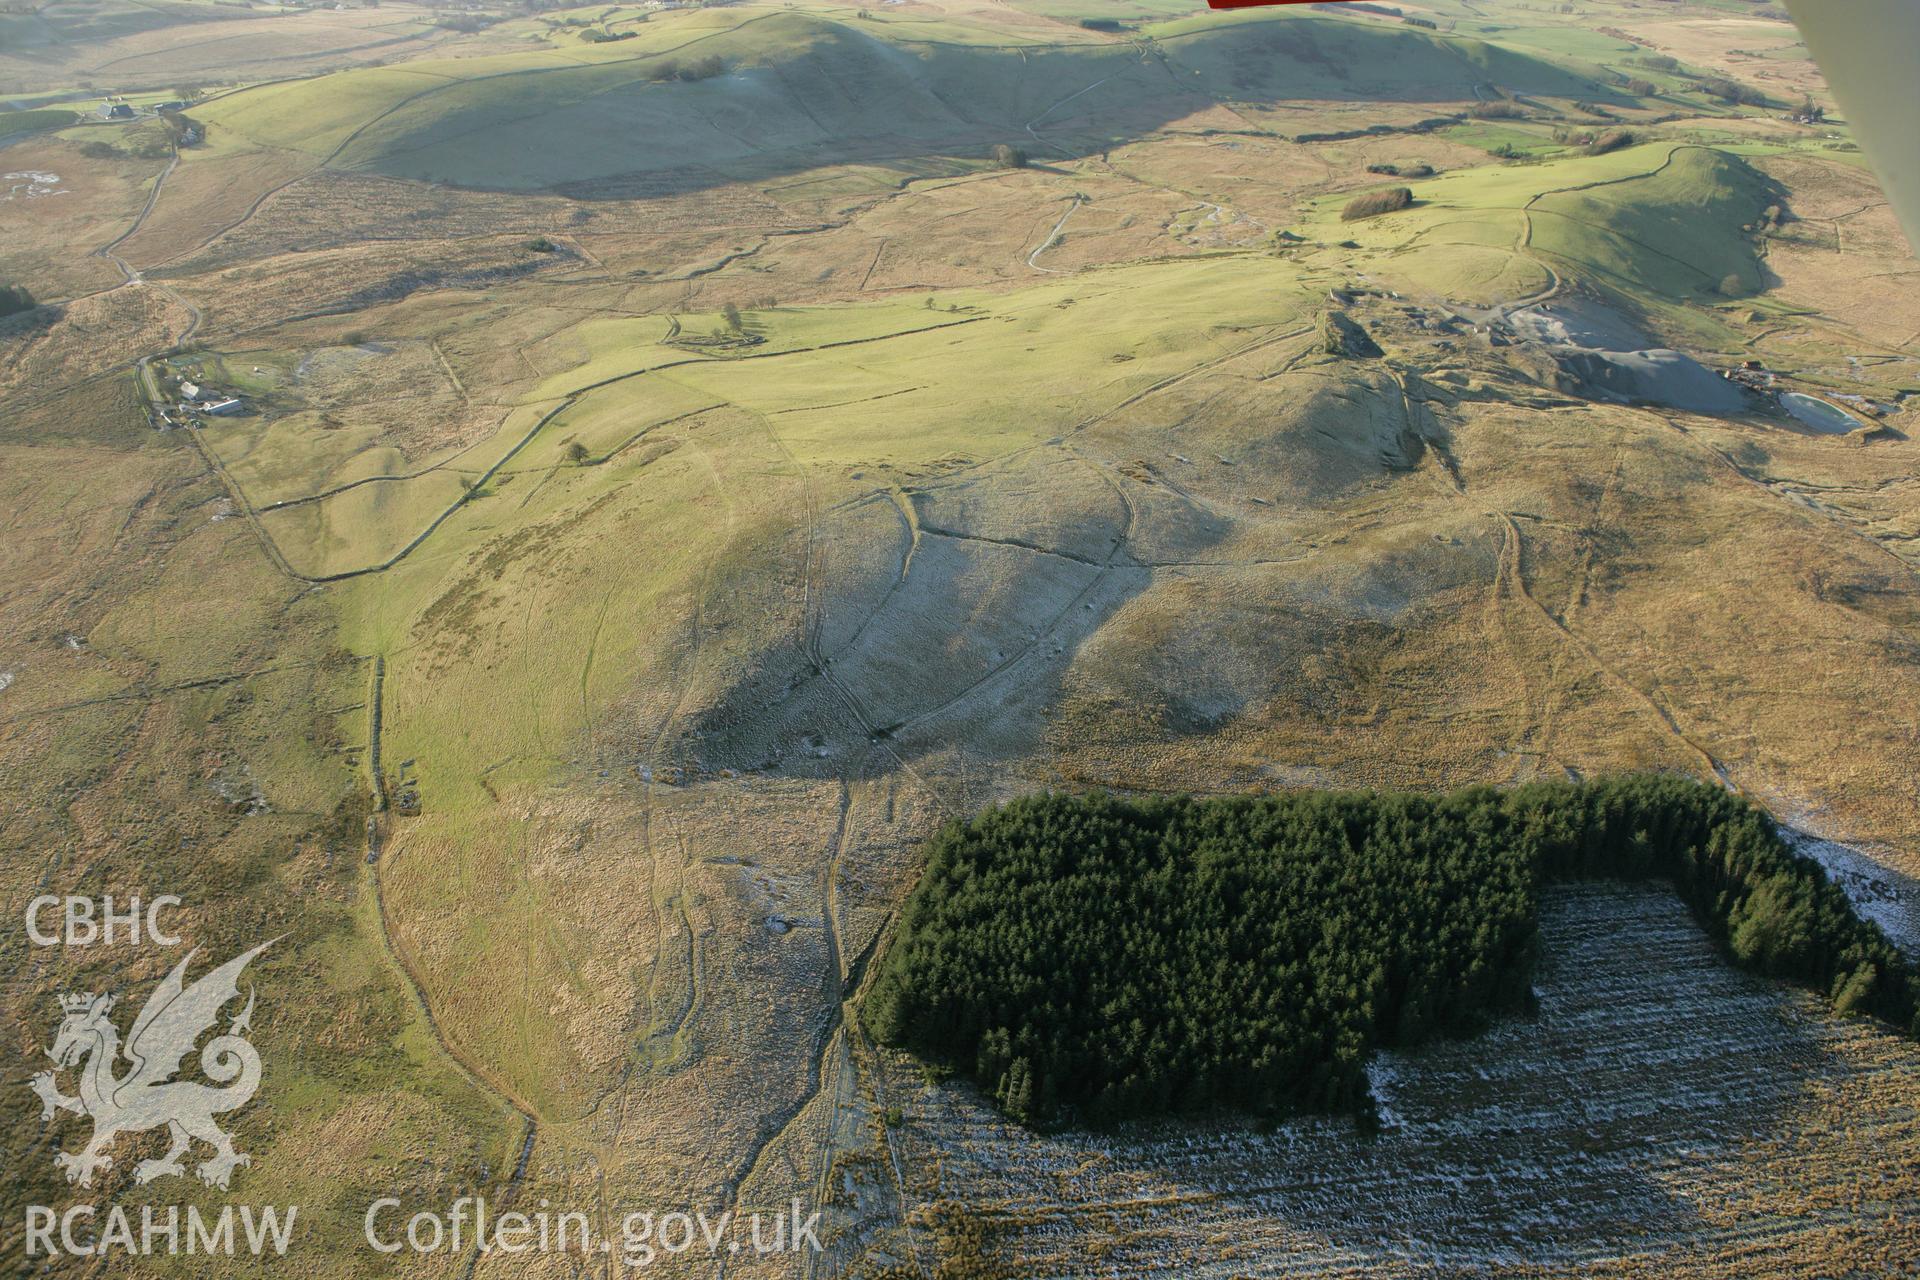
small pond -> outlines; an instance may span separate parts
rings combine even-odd
[[[1782,405],[1799,422],[1823,434],[1846,434],[1865,426],[1860,420],[1826,401],[1797,392],[1788,392],[1781,396]]]

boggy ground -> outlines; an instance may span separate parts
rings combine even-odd
[[[8,148],[74,193],[0,203],[0,222],[44,252],[3,261],[53,307],[0,325],[9,524],[0,597],[0,754],[8,892],[181,892],[209,954],[291,929],[260,971],[268,1085],[240,1128],[248,1197],[300,1200],[313,1274],[609,1275],[604,1259],[435,1256],[382,1263],[356,1243],[365,1202],[388,1189],[420,1208],[469,1194],[588,1210],[605,1232],[630,1208],[826,1206],[827,1274],[983,1250],[1003,1274],[1192,1272],[1450,1275],[1483,1263],[1523,1275],[1865,1274],[1914,1252],[1914,1048],[1729,975],[1656,893],[1572,894],[1556,912],[1543,1018],[1407,1065],[1386,1092],[1405,1124],[1371,1148],[1336,1125],[1262,1138],[1235,1127],[1038,1142],[863,1044],[845,1015],[935,823],[1043,785],[1214,791],[1304,784],[1434,786],[1644,767],[1718,774],[1803,826],[1920,875],[1910,707],[1919,706],[1914,265],[1856,157],[1760,112],[1739,120],[1662,71],[1659,100],[1613,111],[1687,118],[1604,157],[1553,142],[1605,68],[1632,70],[1622,6],[1585,4],[1573,24],[1442,3],[1388,103],[1333,54],[1411,31],[1377,17],[1281,17],[1326,57],[1260,62],[1179,20],[1137,45],[1054,12],[907,4],[877,17],[737,9],[609,19],[641,34],[600,47],[536,20],[495,26],[471,54],[223,96],[207,146],[154,162],[81,156],[92,125]],[[917,117],[908,143],[840,152],[817,138],[689,176],[650,157],[511,193],[479,177],[514,160],[471,111],[589,109],[540,87],[538,68],[659,54],[711,36],[752,67],[741,94],[784,83],[817,110],[822,57],[883,57],[907,85],[920,47],[957,45],[1004,76],[994,110]],[[1871,401],[1871,431],[1820,437],[1763,404],[1724,418],[1584,398],[1486,327],[1579,293],[1713,367],[1759,358],[1799,389]],[[46,1043],[51,993],[89,984],[132,992],[167,965],[12,949],[9,1004],[23,1055]],[[1510,76],[1543,162],[1505,165],[1454,129],[1295,139],[1464,112]],[[183,375],[243,393],[247,415],[153,433],[144,402]],[[85,1130],[22,1110],[6,1132],[34,1202],[65,1202],[50,1154]],[[1357,225],[1337,219],[1374,164],[1432,165],[1411,210]],[[1696,1051],[1679,1092],[1618,1076],[1684,1026]],[[630,76],[619,85],[726,124],[730,78],[664,89]],[[1383,357],[1330,356],[1317,322],[1337,306],[1371,332]],[[1696,208],[1684,270],[1660,250],[1676,208]],[[794,1274],[795,1260],[727,1257],[726,1274]],[[995,168],[992,143],[1020,142],[1036,164]],[[711,1274],[705,1256],[662,1260],[660,1274]]]

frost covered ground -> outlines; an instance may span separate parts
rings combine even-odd
[[[1834,881],[1842,888],[1860,915],[1877,923],[1895,944],[1910,955],[1920,956],[1920,883],[1851,847],[1788,827],[1781,830],[1795,850],[1820,862]]]

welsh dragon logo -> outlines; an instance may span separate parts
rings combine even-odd
[[[261,1079],[261,1059],[245,1036],[250,1031],[255,997],[250,987],[245,1008],[232,1018],[226,1032],[209,1040],[198,1054],[201,1071],[223,1088],[174,1078],[204,1032],[216,1025],[223,1007],[239,997],[238,978],[249,962],[271,945],[271,941],[244,953],[186,986],[184,973],[198,951],[190,952],[153,991],[133,1023],[124,1048],[110,1016],[115,1002],[112,994],[75,993],[60,996],[63,1019],[48,1055],[59,1070],[39,1072],[28,1084],[43,1102],[42,1121],[51,1119],[57,1109],[88,1116],[95,1122],[92,1137],[80,1154],[60,1152],[53,1158],[71,1183],[90,1188],[96,1172],[112,1165],[108,1150],[119,1135],[167,1126],[172,1144],[162,1158],[141,1160],[134,1177],[143,1184],[165,1176],[184,1176],[182,1160],[195,1140],[211,1146],[214,1154],[195,1169],[202,1183],[227,1189],[234,1169],[251,1163],[212,1118],[244,1106],[254,1096]],[[78,1071],[78,1097],[62,1094],[55,1077],[70,1068]],[[129,1068],[117,1076],[114,1071],[123,1054]]]

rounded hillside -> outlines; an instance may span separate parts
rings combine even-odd
[[[248,91],[208,108],[206,118],[224,136],[259,146],[303,152],[339,167],[482,188],[548,188],[638,174],[671,175],[678,186],[747,179],[839,162],[933,155],[984,157],[995,143],[1029,139],[1025,126],[1044,115],[1050,134],[1090,146],[1140,137],[1214,103],[1254,97],[1341,102],[1366,89],[1411,102],[1472,102],[1484,83],[1546,93],[1593,92],[1590,82],[1552,63],[1410,29],[1372,29],[1334,20],[1296,17],[1259,23],[1169,24],[1159,44],[1180,76],[1130,43],[1085,39],[1055,44],[992,44],[920,39],[913,25],[728,9],[689,20],[645,22],[631,39],[359,71]]]

